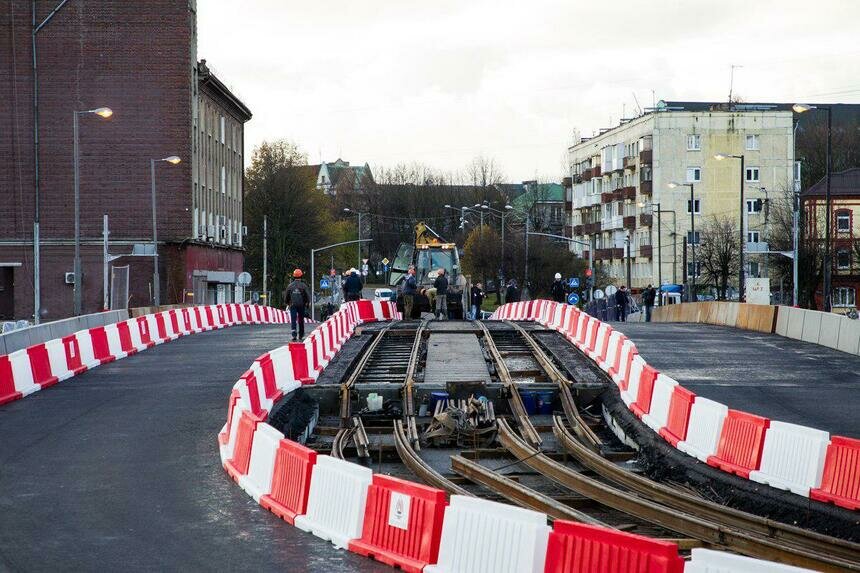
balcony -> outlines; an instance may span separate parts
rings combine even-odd
[[[620,200],[620,193],[617,191],[613,191],[609,192],[605,192],[601,194],[601,203],[609,203]]]
[[[610,258],[615,259],[623,259],[624,257],[624,248],[615,248],[609,249],[610,253]]]
[[[602,229],[604,230],[621,229],[623,226],[623,216],[611,216],[603,219],[602,224]]]
[[[641,181],[639,190],[641,194],[651,196],[653,188],[653,184],[651,180]]]
[[[633,186],[627,186],[620,189],[621,200],[635,200],[636,196],[636,188]]]
[[[602,166],[598,165],[592,168],[592,173],[593,177],[600,177],[602,174],[601,167]]]
[[[568,188],[572,187],[573,181],[572,177],[565,177],[562,182],[562,186],[566,188]]]
[[[640,214],[640,226],[648,227],[652,226],[653,222],[653,215],[651,214]]]
[[[644,150],[640,151],[639,155],[639,159],[641,164],[652,164],[652,149],[647,149],[649,150]]]
[[[585,182],[589,181],[592,179],[593,175],[593,170],[591,169],[586,169],[581,175],[581,180]]]
[[[583,250],[582,254],[582,258],[586,260],[588,260],[590,255],[590,251],[588,250]]]
[[[572,212],[573,208],[573,204],[572,200],[570,201],[566,201],[565,204],[565,211],[568,212]]]
[[[635,215],[633,216],[625,216],[623,219],[623,228],[631,230],[636,228],[636,219]]]
[[[595,249],[595,253],[594,258],[599,260],[610,259],[611,257],[610,253],[612,249]]]
[[[600,221],[593,223],[583,224],[583,234],[588,235],[596,234],[601,232],[602,228]]]
[[[576,236],[580,236],[584,234],[584,225],[580,224],[579,225],[575,225],[573,228],[573,235]]]
[[[635,169],[636,163],[636,157],[634,156],[623,157],[623,167],[627,169]]]
[[[642,245],[639,249],[639,256],[643,257],[652,258],[653,254],[653,245]]]

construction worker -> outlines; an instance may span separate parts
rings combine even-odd
[[[297,268],[292,273],[293,280],[289,284],[283,293],[283,299],[288,307],[290,314],[292,336],[292,340],[296,341],[304,338],[304,328],[306,309],[310,303],[310,299],[308,287],[302,279],[303,274],[302,270]]]
[[[559,273],[555,273],[554,280],[551,287],[551,296],[553,301],[560,303],[564,303],[566,299],[566,288],[564,283],[562,280],[562,275]]]
[[[344,287],[345,293],[345,301],[356,301],[361,299],[363,285],[357,269],[351,268],[348,272],[348,276],[345,281]]]
[[[444,267],[440,268],[433,284],[436,291],[436,301],[435,313],[436,317],[443,320],[448,318],[447,297],[449,284]]]
[[[410,266],[408,273],[404,282],[402,291],[403,297],[404,312],[403,317],[404,320],[411,320],[413,311],[414,297],[417,292],[417,281],[415,276],[416,272],[414,266]]]

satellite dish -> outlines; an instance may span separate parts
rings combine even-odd
[[[605,293],[607,296],[611,296],[615,294],[616,293],[618,289],[613,285],[608,285],[605,289]]]
[[[603,299],[605,295],[603,291],[600,289],[595,289],[593,295],[596,300],[598,300]]]
[[[238,275],[237,282],[240,286],[246,286],[250,285],[252,277],[248,272],[243,272]]]

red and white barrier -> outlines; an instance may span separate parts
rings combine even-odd
[[[860,440],[837,436],[833,436],[827,451],[821,485],[810,491],[810,498],[819,501],[835,504],[849,509],[856,510],[860,509]]]
[[[262,496],[271,493],[272,480],[276,455],[280,441],[284,438],[283,434],[268,424],[262,423],[257,425],[253,437],[248,470],[246,475],[239,476],[238,483],[255,501],[259,502]]]
[[[830,437],[828,432],[793,424],[776,421],[772,421],[766,431],[760,466],[758,470],[750,472],[749,478],[754,481],[796,493],[808,497],[810,489],[821,483],[824,469],[824,464]]]
[[[762,453],[765,432],[771,422],[766,418],[735,410],[729,409],[723,424],[716,453],[707,459],[708,464],[748,479],[750,472],[758,469]]]
[[[684,573],[812,573],[812,570],[742,556],[738,555],[701,548],[693,548],[691,554],[691,559],[684,568]]]
[[[650,406],[649,412],[642,416],[642,421],[658,434],[662,428],[667,424],[670,406],[675,387],[678,386],[678,382],[665,374],[659,373],[655,381]]]
[[[686,437],[684,441],[679,442],[676,447],[680,450],[704,462],[716,453],[724,421],[728,413],[728,407],[720,403],[701,397],[697,397],[691,408]]]

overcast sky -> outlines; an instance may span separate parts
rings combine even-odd
[[[743,66],[735,71],[734,91],[746,101],[781,101],[860,102],[860,0],[719,0],[624,0],[584,2],[580,0],[327,0],[316,2],[289,0],[198,0],[199,55],[252,110],[254,117],[246,128],[246,158],[260,141],[287,137],[306,151],[311,162],[345,160],[377,167],[418,161],[445,171],[459,170],[478,154],[496,159],[510,179],[561,178],[564,155],[575,127],[585,136],[635,113],[634,93],[643,109],[659,99],[726,101],[729,93],[730,64]]]

